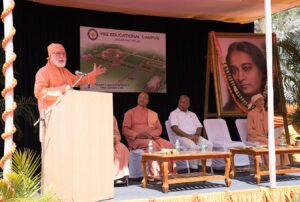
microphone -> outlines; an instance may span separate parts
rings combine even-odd
[[[89,74],[76,70],[75,73],[77,75],[87,76]]]

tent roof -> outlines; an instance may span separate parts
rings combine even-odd
[[[31,1],[51,5],[69,7],[108,12],[116,12],[137,15],[160,16],[165,17],[184,18],[202,20],[213,20],[226,22],[245,23],[251,22],[264,16],[264,0],[28,0]],[[300,0],[272,0],[272,13],[274,13],[298,6],[300,6]]]

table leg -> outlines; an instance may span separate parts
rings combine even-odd
[[[205,176],[206,174],[206,159],[202,159],[201,162],[202,172],[202,176]]]
[[[231,157],[227,157],[224,159],[226,164],[225,165],[225,182],[227,187],[229,187],[231,184],[231,180],[229,176],[230,168],[232,164],[231,161]]]
[[[146,163],[146,159],[145,159],[142,157],[141,165],[143,174],[142,187],[145,188],[147,187],[147,179],[148,181],[147,176]]]
[[[261,179],[260,170],[260,164],[259,166],[260,160],[260,155],[256,155],[258,154],[254,155],[255,172],[255,179],[257,183],[258,184],[259,184]]]
[[[280,154],[280,166],[283,166],[281,167],[285,166],[285,154]]]
[[[177,173],[176,162],[177,161],[171,161],[172,165],[172,174],[176,174]]]
[[[164,193],[168,192],[169,187],[168,182],[168,161],[163,161],[165,162],[160,162],[162,170],[163,178],[163,183],[162,188]]]
[[[234,157],[235,153],[234,155],[233,151],[230,158],[231,162],[231,166],[230,177],[233,178],[234,178],[236,174],[236,170],[235,166]]]

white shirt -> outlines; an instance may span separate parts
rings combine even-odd
[[[176,125],[180,129],[186,133],[189,134],[194,135],[199,127],[203,127],[198,118],[196,114],[190,111],[185,111],[187,112],[181,111],[178,107],[177,109],[171,112],[169,118],[170,123],[171,127]]]

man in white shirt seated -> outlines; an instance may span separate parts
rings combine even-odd
[[[201,136],[203,127],[198,118],[196,114],[188,110],[190,106],[190,98],[186,95],[181,95],[178,104],[178,108],[171,112],[169,118],[170,125],[172,130],[175,134],[173,138],[179,140],[181,146],[184,146],[188,150],[194,150],[198,151],[201,150],[200,145],[206,145],[205,151],[212,151],[213,144]],[[197,169],[200,162],[197,160],[188,161],[192,170]]]

